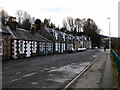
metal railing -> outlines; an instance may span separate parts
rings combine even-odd
[[[114,50],[111,49],[112,55],[115,62],[116,66],[118,70],[119,76],[120,74],[120,57],[116,54]]]

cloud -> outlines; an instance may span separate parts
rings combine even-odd
[[[41,11],[50,12],[68,12],[70,10],[66,8],[56,7],[54,8],[40,8]]]

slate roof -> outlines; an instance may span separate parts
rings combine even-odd
[[[12,34],[13,32],[12,39],[16,39],[27,40],[42,41],[47,41],[51,42],[51,41],[43,37],[37,33],[34,34],[30,31],[24,29],[18,28],[15,30],[13,30],[11,29]],[[14,35],[14,36],[13,37],[13,35]]]
[[[50,32],[47,31],[44,27],[45,26],[41,26],[41,29],[37,31],[38,34],[52,41],[53,42],[54,42],[54,38],[53,37],[50,33]]]
[[[1,21],[0,19],[0,32],[8,34],[10,34],[10,33],[6,28]]]

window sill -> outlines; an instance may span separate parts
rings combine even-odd
[[[20,52],[20,54],[24,54],[24,52]]]

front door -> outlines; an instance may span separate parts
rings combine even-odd
[[[30,57],[30,44],[31,43],[27,42],[27,57]]]

